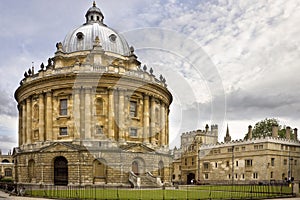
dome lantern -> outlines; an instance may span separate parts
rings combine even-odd
[[[86,18],[86,22],[87,24],[96,23],[103,24],[104,15],[102,13],[100,9],[96,6],[96,2],[94,0],[93,5],[87,12],[85,16]]]

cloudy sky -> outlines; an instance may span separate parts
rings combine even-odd
[[[174,98],[170,116],[170,135],[171,147],[178,144],[178,136],[183,132],[204,128],[205,124],[218,123],[220,131],[219,140],[223,140],[227,123],[234,139],[243,138],[247,130],[247,126],[263,119],[273,117],[280,120],[280,124],[300,128],[300,77],[300,20],[300,0],[245,0],[241,1],[217,0],[97,0],[97,5],[102,11],[105,17],[104,22],[125,36],[129,44],[134,46],[140,61],[153,69],[155,74],[162,74],[167,78],[168,87],[173,94]],[[33,65],[37,68],[42,62],[46,63],[48,58],[54,56],[56,42],[62,41],[67,33],[85,22],[84,16],[88,8],[92,5],[92,1],[84,0],[25,0],[1,0],[0,5],[0,37],[1,43],[0,66],[0,148],[5,152],[17,145],[17,110],[13,94],[23,77],[24,71]]]

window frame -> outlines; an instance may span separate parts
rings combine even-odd
[[[59,104],[59,115],[62,116],[67,116],[68,114],[68,100],[67,98],[63,98],[58,101],[60,101]]]
[[[59,136],[68,136],[68,127],[60,127],[59,130]],[[62,134],[62,133],[66,133],[67,134]]]

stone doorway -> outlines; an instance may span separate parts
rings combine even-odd
[[[137,175],[139,175],[139,169],[138,162],[137,161],[133,161],[132,164],[132,172]]]
[[[189,173],[187,176],[187,184],[194,184],[195,182],[195,174],[193,173]]]
[[[54,185],[68,185],[68,162],[66,158],[61,156],[60,157],[56,157],[54,160]]]

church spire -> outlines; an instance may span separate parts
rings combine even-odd
[[[227,125],[226,136],[224,138],[224,142],[230,142],[231,140],[231,136],[230,136],[228,124]]]

